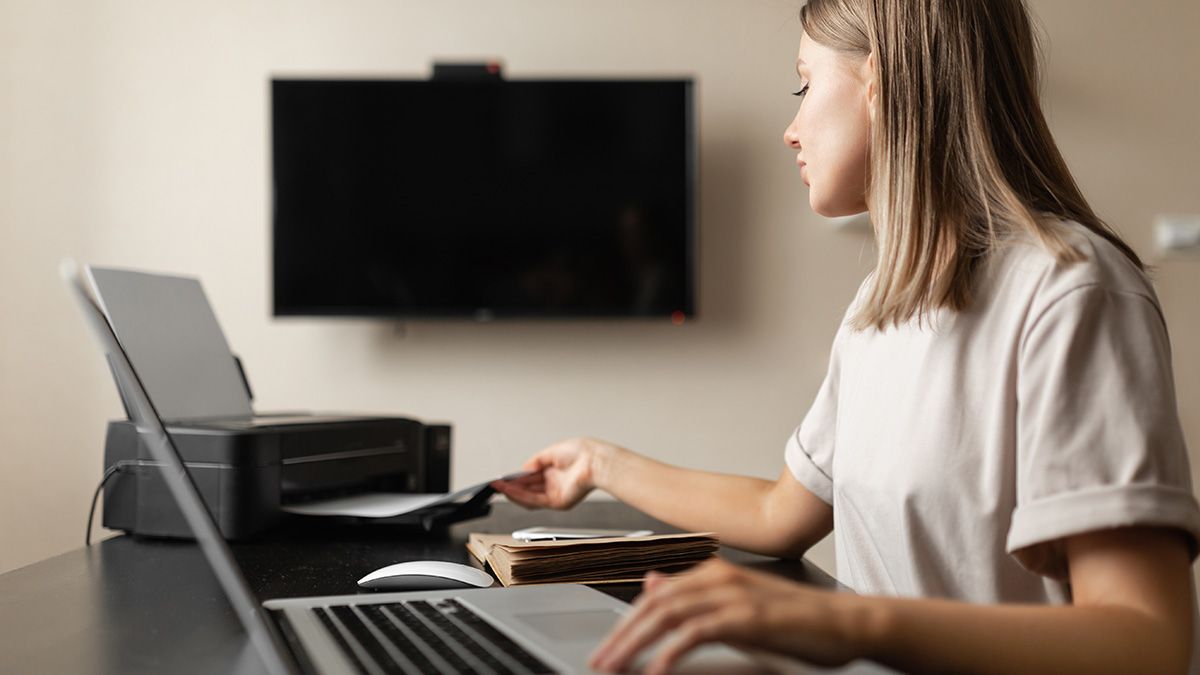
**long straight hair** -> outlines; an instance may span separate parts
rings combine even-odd
[[[1039,101],[1039,45],[1023,0],[809,0],[800,13],[803,30],[818,44],[864,59],[874,52],[876,93],[869,152],[870,164],[865,194],[874,224],[878,255],[873,281],[850,324],[857,329],[894,327],[941,307],[963,310],[971,303],[974,274],[986,257],[1012,234],[1027,233],[1062,264],[1078,263],[1084,256],[1066,242],[1057,219],[1077,221],[1111,242],[1142,270],[1144,266],[1134,251],[1094,213],[1072,176],[1050,132]]]

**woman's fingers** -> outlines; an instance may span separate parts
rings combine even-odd
[[[708,614],[737,603],[742,594],[739,589],[731,586],[688,589],[678,593],[677,583],[672,582],[669,590],[645,594],[646,599],[636,605],[634,610],[621,621],[613,632],[596,651],[591,661],[594,667],[604,670],[617,670],[627,667],[639,653],[660,639],[668,632]]]
[[[542,489],[531,489],[511,482],[495,484],[497,491],[503,494],[512,501],[527,508],[547,508],[550,504],[548,496]]]
[[[504,481],[498,481],[511,485],[520,485],[528,487],[545,482],[545,470],[539,470],[532,473],[523,475]]]
[[[590,663],[597,668],[602,664],[607,662],[607,658],[624,639],[628,633],[654,604],[662,601],[659,596],[663,593],[655,593],[650,589],[649,584],[654,584],[661,588],[665,583],[660,576],[652,572],[646,575],[648,579],[643,583],[643,592],[635,599],[632,610],[620,618],[608,635],[593,653],[590,659]]]
[[[701,615],[687,621],[681,625],[645,669],[645,675],[666,675],[682,657],[700,645],[715,641],[728,641],[734,635],[743,631],[748,623],[745,608],[736,606],[727,606],[718,610]]]
[[[539,481],[526,484],[510,482],[495,485],[496,490],[518,504],[531,508],[567,509],[574,505],[579,499],[578,492],[553,480],[547,481]]]
[[[634,604],[634,610],[622,619],[593,655],[591,662],[594,667],[605,670],[617,670],[628,667],[640,652],[673,630],[683,631],[683,643],[675,645],[664,663],[668,666],[697,644],[722,637],[728,638],[748,627],[728,623],[729,618],[740,615],[747,621],[753,618],[750,610],[752,593],[746,586],[755,582],[755,577],[736,566],[716,558],[698,566],[688,573],[669,578],[653,572],[647,575],[643,593]]]
[[[831,666],[843,665],[859,655],[836,623],[827,621],[837,602],[845,602],[848,596],[807,589],[769,575],[740,568],[717,559],[698,566],[689,573],[668,579],[657,575],[648,575],[643,593],[592,656],[589,664],[598,670],[613,671],[629,668],[641,652],[671,634],[648,668],[647,673],[665,672],[699,644],[716,641],[768,649]]]
[[[664,585],[670,577],[668,575],[657,572],[651,571],[646,573],[643,579],[643,593],[648,592],[652,592]]]
[[[668,632],[693,615],[707,610],[708,606],[704,600],[698,598],[693,601],[682,601],[660,606],[640,613],[598,648],[589,661],[592,666],[603,671],[615,672],[627,668],[641,651],[658,641]]]
[[[506,480],[493,481],[492,486],[502,492],[515,487],[528,491],[541,492],[545,492],[545,483],[546,479],[544,471]]]

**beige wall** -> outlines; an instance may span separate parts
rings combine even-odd
[[[583,433],[606,437],[665,460],[705,469],[774,477],[782,469],[782,441],[805,412],[823,373],[834,325],[871,259],[864,235],[837,230],[812,212],[780,133],[792,114],[798,0],[601,2],[573,0],[184,2],[0,0],[0,478],[0,572],[80,546],[88,498],[100,474],[103,422],[121,411],[111,383],[54,273],[60,257],[200,275],[234,348],[246,359],[261,410],[292,408],[400,413],[455,422],[455,484],[474,482],[513,468],[529,453],[559,436]],[[680,328],[661,322],[407,323],[334,320],[273,320],[269,315],[267,80],[271,73],[423,76],[432,58],[502,56],[510,76],[692,74],[699,80],[702,245],[699,320]],[[1156,212],[1200,212],[1200,134],[1197,130],[1200,5],[1193,0],[1036,0],[1052,44],[1046,87],[1050,121],[1084,190],[1144,255],[1152,256],[1150,226]],[[1196,307],[1197,261],[1164,261],[1158,277],[1176,348],[1181,408],[1192,444],[1200,444],[1200,314]],[[827,545],[817,557],[830,565]]]

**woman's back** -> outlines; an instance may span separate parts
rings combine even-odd
[[[1154,293],[1144,274],[1116,246],[1077,223],[1066,223],[1068,241],[1087,258],[1065,266],[1034,242],[1013,242],[999,249],[981,266],[973,305],[959,313],[948,309],[885,331],[841,329],[836,339],[828,377],[810,413],[788,443],[786,457],[795,477],[833,506],[839,579],[864,593],[953,598],[975,602],[1069,602],[1064,555],[1052,542],[1074,534],[1139,522],[1151,511],[1167,525],[1198,528],[1176,408],[1166,332]]]

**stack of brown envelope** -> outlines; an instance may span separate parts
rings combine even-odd
[[[640,581],[645,573],[652,570],[667,573],[679,572],[714,555],[720,545],[714,533],[688,533],[647,536],[525,542],[517,540],[508,535],[471,533],[466,547],[479,561],[488,564],[504,586],[551,583],[585,583],[590,584]]]

